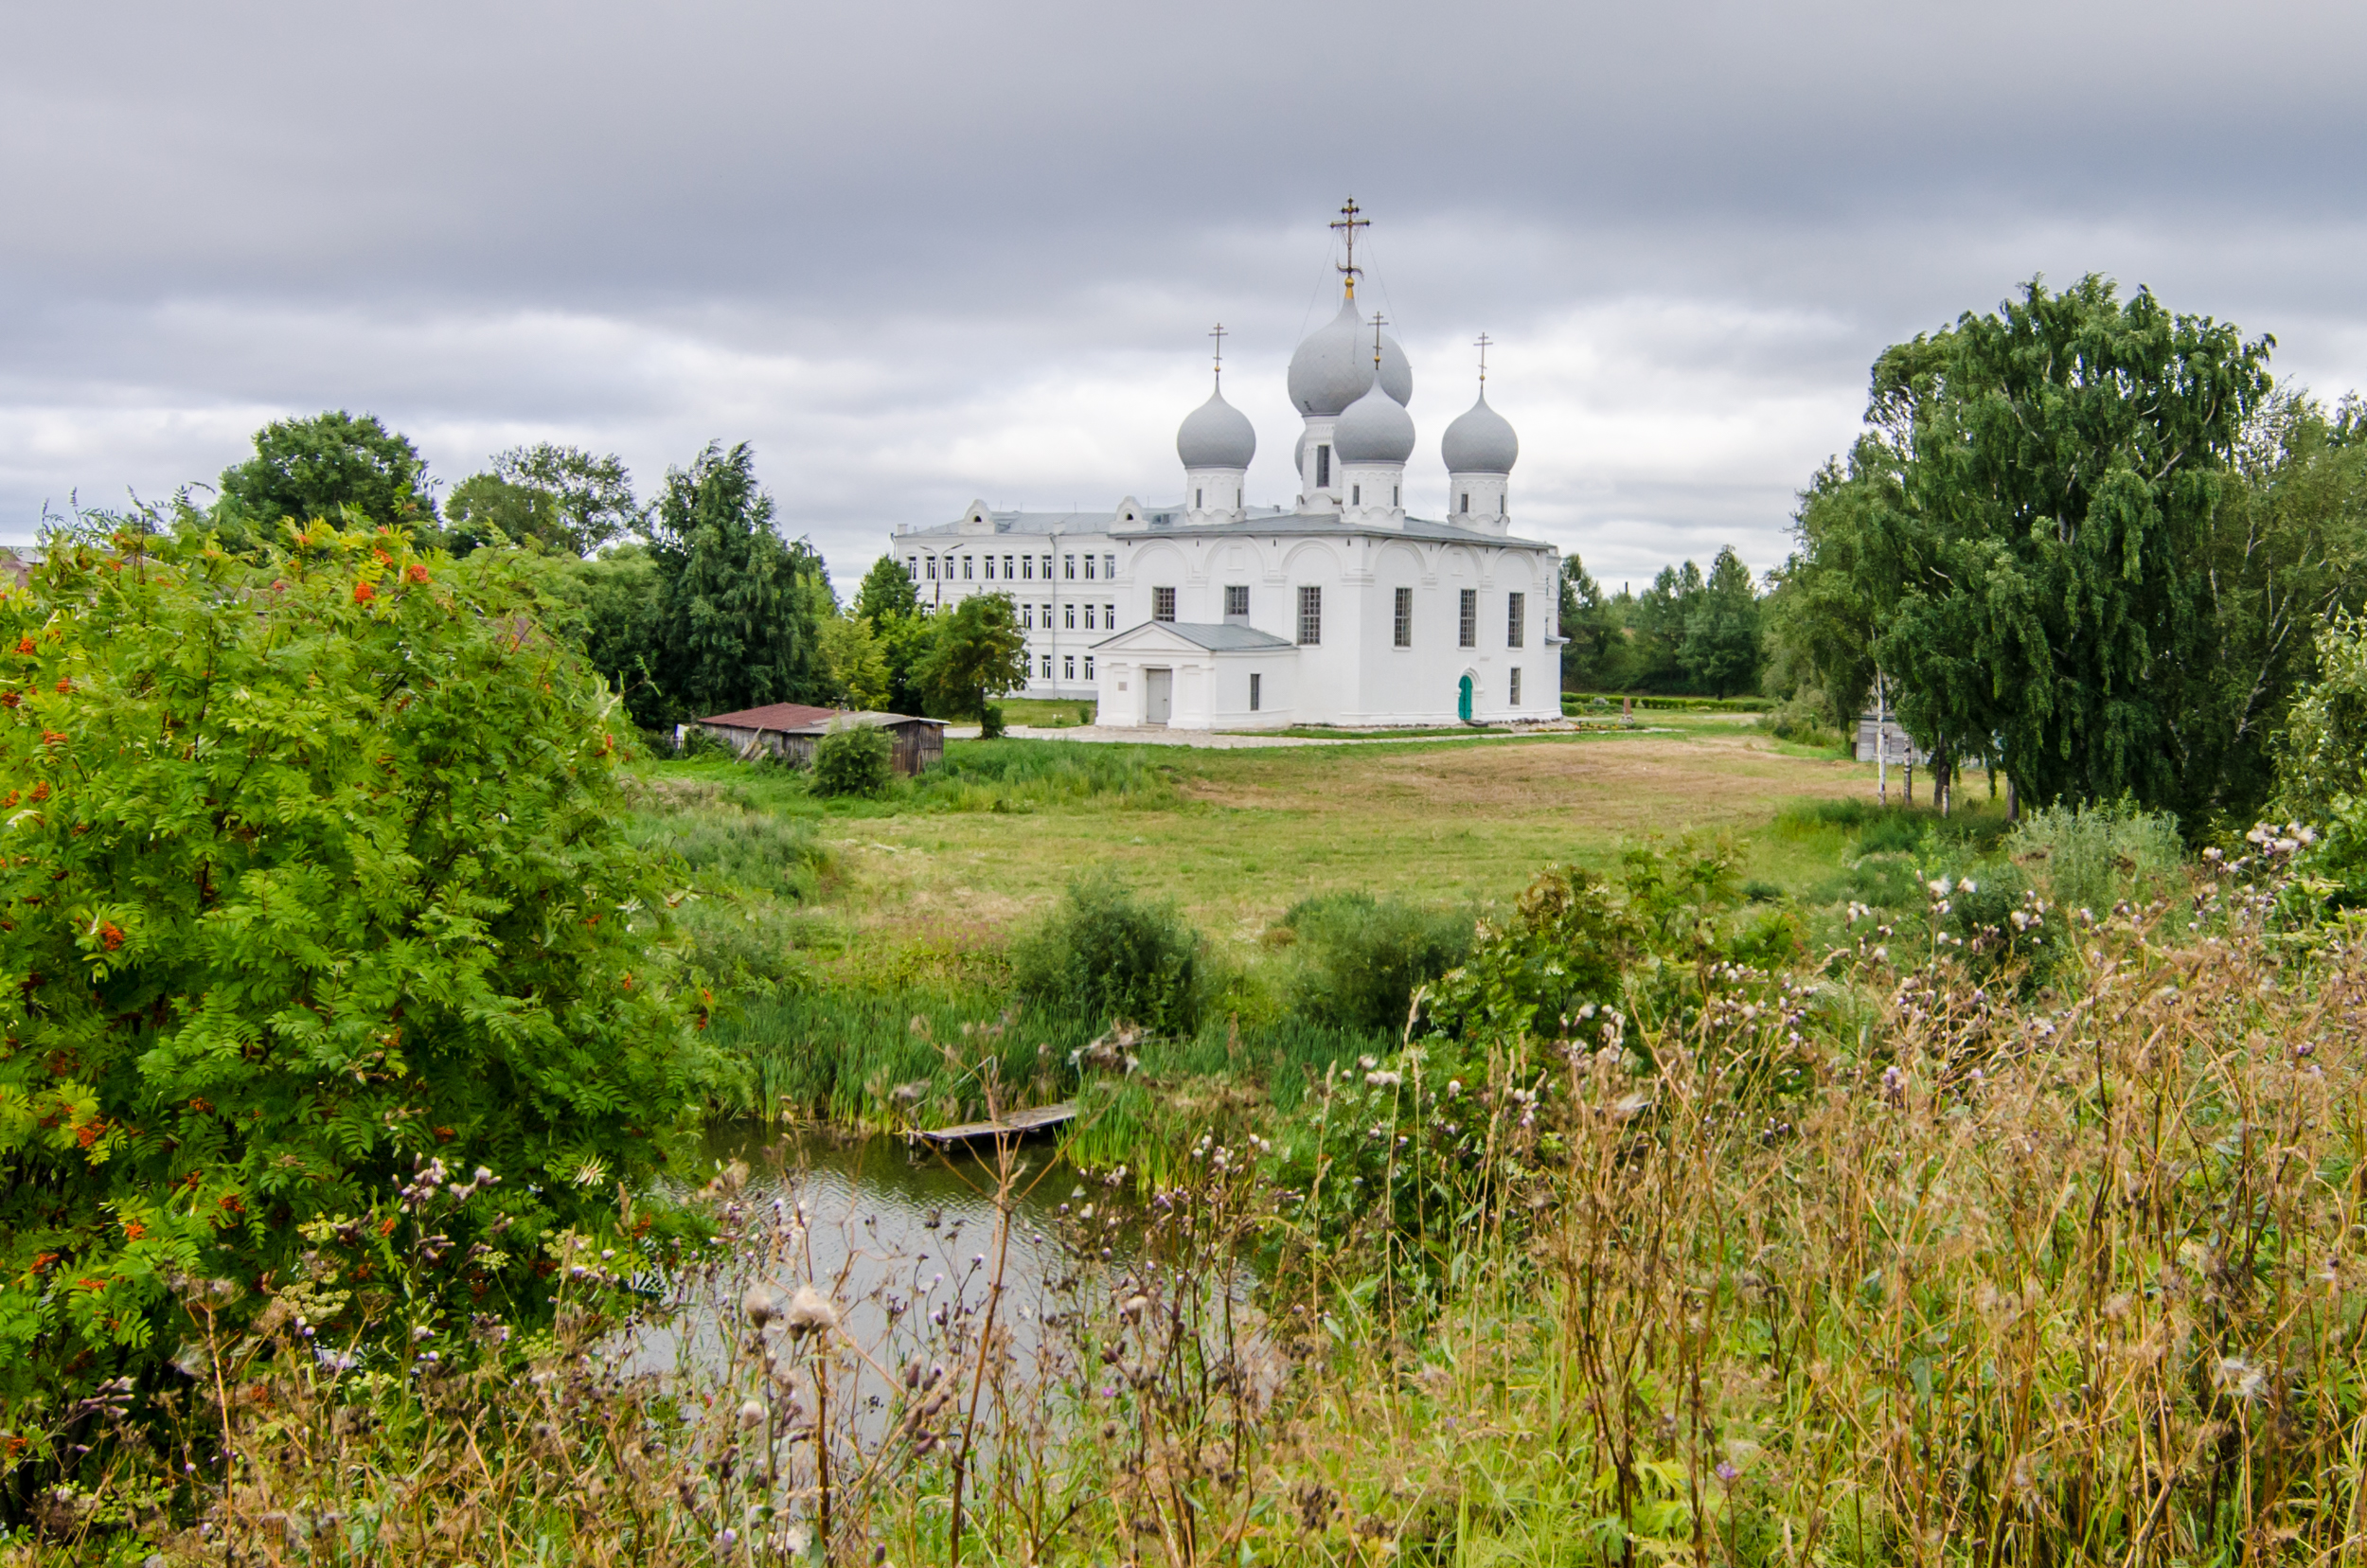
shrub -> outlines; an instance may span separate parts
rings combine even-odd
[[[451,1336],[471,1309],[531,1317],[547,1307],[547,1251],[565,1229],[613,1224],[617,1198],[688,1151],[702,1096],[719,1077],[675,982],[664,883],[620,831],[614,699],[527,618],[533,605],[503,551],[416,556],[402,536],[312,526],[253,565],[202,539],[59,535],[28,585],[0,597],[0,787],[9,807],[0,1005],[0,1407],[62,1399],[108,1376],[158,1369],[192,1324],[170,1294],[177,1278],[218,1279],[206,1310],[232,1334],[273,1298],[239,1284],[292,1289],[331,1253],[359,1267],[436,1196],[446,1174],[485,1166],[500,1182],[461,1181],[414,1289],[398,1297],[373,1285],[308,1304],[324,1345],[407,1327]]]
[[[2300,864],[2305,878],[2335,906],[2355,906],[2367,901],[2367,616],[2336,615],[2320,628],[2316,647],[2320,675],[2293,704],[2279,741],[2277,810],[2291,816],[2294,829],[2312,825],[2321,834],[2301,857]]]
[[[893,775],[893,742],[885,731],[870,725],[853,724],[823,735],[814,751],[812,793],[818,796],[853,796],[875,797],[886,792]]]
[[[2087,907],[2100,914],[2124,898],[2138,903],[2162,893],[2183,865],[2183,846],[2174,814],[2147,811],[2123,803],[2084,807],[2051,807],[2028,813],[2006,839],[2008,857],[2045,885],[2054,901],[2067,910]]]
[[[1839,749],[1847,738],[1833,725],[1830,706],[1820,687],[1803,686],[1777,706],[1758,718],[1755,726],[1780,739],[1796,744]]]
[[[1179,1035],[1195,1029],[1202,999],[1199,935],[1171,905],[1141,901],[1123,884],[1105,876],[1072,882],[1062,902],[1040,928],[1015,943],[1012,957],[1014,983],[1021,993],[1036,1003],[1107,1019],[1128,1019],[1158,1033]]]
[[[1474,922],[1468,914],[1428,910],[1396,900],[1379,900],[1363,892],[1341,892],[1304,900],[1286,913],[1281,923],[1294,934],[1300,961],[1290,984],[1291,1010],[1316,1024],[1394,1032],[1404,1028],[1413,991],[1460,965],[1470,951]]]
[[[1005,713],[1001,704],[988,704],[982,706],[980,714],[980,739],[991,739],[1003,738],[1006,729]]]

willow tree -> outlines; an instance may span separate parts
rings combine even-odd
[[[1896,679],[1901,721],[1943,755],[1989,752],[2026,795],[2040,801],[2122,798],[2189,812],[2211,806],[2218,782],[2201,762],[2219,704],[2211,695],[2216,619],[2205,563],[2247,422],[2270,394],[2269,338],[2246,340],[2236,327],[2169,312],[2146,290],[2122,302],[2110,281],[2091,275],[2059,294],[2035,279],[1996,312],[1890,348],[1875,365],[1866,429],[1843,473],[1824,476],[1802,508],[1803,551],[1789,576],[1867,627],[1871,660]]]

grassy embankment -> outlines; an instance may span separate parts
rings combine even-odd
[[[1634,732],[1231,751],[1041,741],[952,742],[945,768],[878,801],[816,800],[799,775],[716,760],[650,764],[643,770],[642,833],[685,856],[702,896],[690,916],[705,946],[753,977],[718,1022],[718,1037],[750,1062],[745,1109],[872,1125],[976,1114],[985,1099],[977,1074],[950,1071],[946,1047],[966,1030],[990,1029],[1006,1102],[1060,1097],[1078,1086],[1068,1056],[1112,1021],[1014,1003],[1006,960],[1010,938],[1041,919],[1077,877],[1106,873],[1175,908],[1204,935],[1210,1003],[1191,1038],[1147,1041],[1136,1076],[1103,1093],[1079,1153],[1141,1148],[1152,1123],[1188,1136],[1214,1113],[1257,1105],[1287,1114],[1326,1066],[1387,1045],[1387,1032],[1308,1020],[1290,1005],[1298,954],[1282,922],[1302,900],[1348,892],[1474,918],[1502,910],[1544,864],[1612,867],[1623,846],[1652,834],[1727,835],[1751,895],[1829,926],[1851,897],[1905,897],[1913,875],[1895,866],[1877,889],[1855,862],[1913,847],[1927,825],[1900,814],[1888,824],[1828,820],[1803,807],[1870,796],[1870,770],[1770,739],[1738,715],[1671,713]],[[1961,810],[1950,832],[1996,830],[1984,800]]]

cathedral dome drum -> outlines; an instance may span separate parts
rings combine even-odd
[[[1353,297],[1344,300],[1335,318],[1304,340],[1292,356],[1288,374],[1288,387],[1293,405],[1302,415],[1326,418],[1339,415],[1373,383],[1374,368],[1369,330],[1359,318]],[[1400,406],[1410,403],[1413,383],[1410,364],[1398,344],[1385,333],[1381,335],[1380,383]]]
[[[1224,401],[1219,390],[1184,420],[1177,435],[1177,450],[1184,469],[1247,469],[1255,453],[1256,437],[1249,418]]]
[[[1343,412],[1333,434],[1334,448],[1343,463],[1403,463],[1412,455],[1416,440],[1415,428],[1409,413],[1389,392],[1385,381],[1373,386]]]
[[[1507,474],[1517,460],[1519,445],[1513,427],[1488,404],[1483,392],[1474,405],[1448,425],[1442,439],[1442,456],[1450,473],[1478,473]]]

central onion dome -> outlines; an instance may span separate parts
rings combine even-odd
[[[1306,416],[1331,417],[1339,415],[1372,384],[1374,365],[1370,324],[1360,322],[1353,298],[1347,298],[1333,320],[1308,336],[1294,352],[1288,372],[1288,389],[1294,406]],[[1381,337],[1380,383],[1401,407],[1410,402],[1413,384],[1410,365],[1401,347],[1385,331]]]
[[[1416,441],[1415,428],[1408,411],[1388,391],[1385,359],[1382,379],[1342,412],[1333,434],[1334,450],[1343,463],[1403,464],[1412,454]]]
[[[1486,401],[1484,390],[1475,404],[1448,425],[1442,439],[1442,456],[1450,473],[1476,473],[1507,474],[1518,458],[1519,445],[1513,427]]]
[[[1257,440],[1250,419],[1224,401],[1219,390],[1183,421],[1176,439],[1177,450],[1184,469],[1247,469],[1255,454]]]

